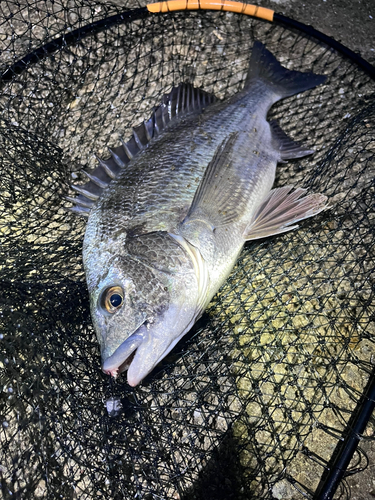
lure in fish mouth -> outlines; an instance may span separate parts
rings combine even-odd
[[[213,96],[188,84],[182,84],[167,94],[148,120],[136,127],[130,140],[110,151],[108,160],[99,160],[99,166],[88,174],[88,184],[72,187],[79,196],[67,199],[75,204],[70,210],[88,218],[83,246],[83,258],[90,299],[91,316],[101,349],[103,372],[115,377],[126,369],[129,384],[134,387],[141,382],[191,328],[230,273],[245,242],[286,232],[298,227],[297,222],[317,214],[326,208],[326,197],[320,194],[308,194],[305,189],[288,186],[272,189],[277,164],[314,153],[286,135],[275,122],[267,122],[268,109],[278,100],[310,89],[324,82],[325,76],[286,70],[261,43],[255,41],[250,62],[248,76],[242,91],[225,101],[219,101]]]

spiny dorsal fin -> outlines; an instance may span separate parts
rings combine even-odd
[[[143,150],[147,147],[153,138],[161,134],[165,129],[178,121],[183,117],[193,112],[198,114],[207,106],[216,101],[215,97],[200,89],[195,88],[190,84],[184,83],[172,89],[170,93],[163,96],[162,102],[153,112],[151,117],[133,129],[133,136],[126,142],[120,138],[121,146],[109,150],[110,156],[106,161],[97,157],[99,164],[93,171],[84,173],[91,180],[83,185],[72,185],[73,189],[80,194],[77,198],[65,197],[69,201],[76,204],[68,209],[80,215],[88,217],[91,208],[112,179],[116,178],[120,171]]]

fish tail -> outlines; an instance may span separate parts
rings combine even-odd
[[[278,100],[312,88],[322,83],[326,80],[325,76],[312,73],[304,73],[297,71],[288,70],[281,65],[270,51],[260,42],[256,41],[253,46],[249,69],[245,85],[245,88],[250,86],[256,80],[260,80],[268,86],[272,91],[278,95]]]

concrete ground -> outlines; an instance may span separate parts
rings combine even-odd
[[[359,52],[361,56],[369,62],[375,65],[375,0],[261,0],[255,3],[272,9],[276,12],[310,25],[344,44],[355,52]],[[365,470],[345,479],[351,491],[351,500],[368,500],[375,499],[375,441],[370,441],[375,435],[375,425],[370,423],[363,434],[370,439],[362,442],[361,447],[368,456],[369,464]],[[339,499],[339,491],[334,497]]]
[[[354,51],[360,53],[362,57],[366,59],[373,64],[375,63],[375,0],[275,0],[271,1],[259,0],[258,4],[272,8],[275,12],[283,14],[291,18],[310,25],[328,35],[339,41]]]

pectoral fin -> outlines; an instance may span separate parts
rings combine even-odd
[[[186,216],[180,225],[179,232],[190,244],[197,248],[206,262],[214,260],[216,251],[216,244],[214,230],[219,226],[229,224],[238,217],[239,204],[244,202],[243,193],[237,176],[233,175],[232,162],[232,154],[238,133],[232,133],[219,145],[200,182],[189,210]]]
[[[188,213],[183,222],[184,225],[196,220],[202,222],[212,229],[212,230],[219,226],[233,222],[238,216],[239,206],[243,204],[244,198],[238,177],[233,174],[232,161],[232,156],[238,133],[232,133],[220,144],[216,150],[213,158],[208,166],[195,194],[193,201]]]
[[[282,233],[298,228],[298,225],[293,225],[299,221],[315,215],[327,208],[327,197],[320,194],[311,194],[305,196],[306,190],[299,187],[292,192],[293,186],[272,189],[260,205],[243,234],[245,240],[251,240],[263,238]]]

